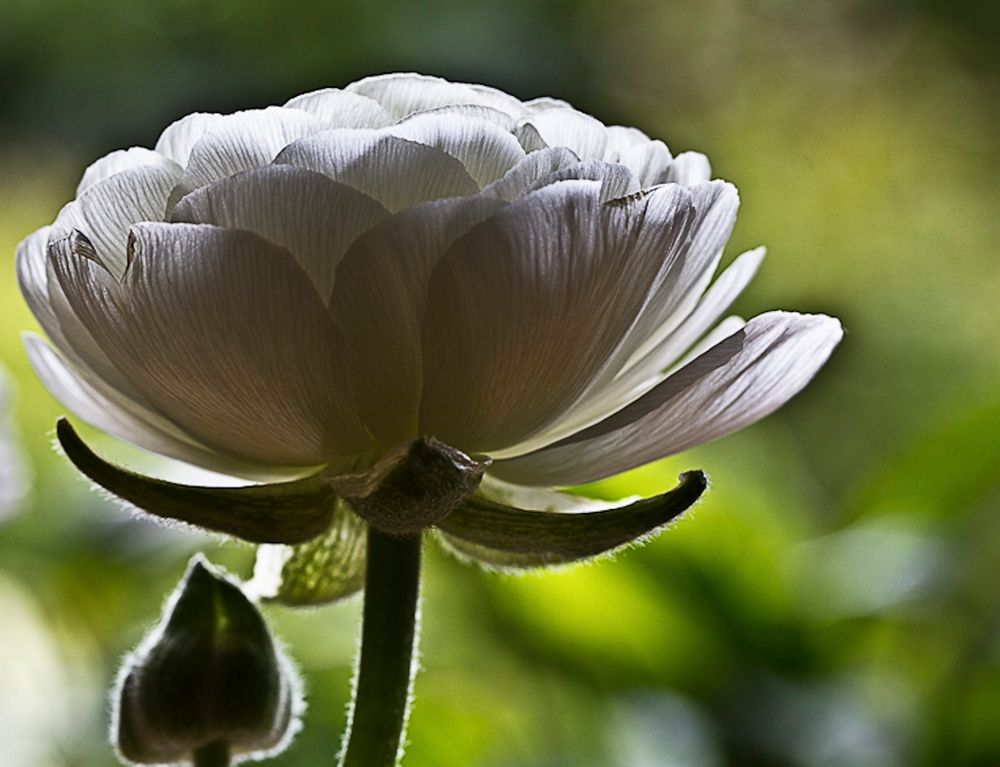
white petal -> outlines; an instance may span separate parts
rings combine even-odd
[[[139,401],[142,397],[115,366],[90,334],[70,305],[55,273],[52,253],[64,248],[69,254],[72,250],[73,236],[67,235],[61,238],[49,239],[45,267],[45,280],[48,293],[48,301],[57,322],[57,327],[53,329],[46,328],[49,337],[62,355],[68,359],[78,373],[94,386],[104,383]]]
[[[172,160],[184,168],[187,164],[190,154],[193,148],[210,129],[225,117],[221,114],[211,113],[192,113],[174,122],[165,129],[159,138],[154,148],[156,152]]]
[[[611,509],[639,500],[638,496],[619,499],[610,502],[540,487],[531,487],[507,483],[487,473],[477,492],[485,497],[516,508],[541,511],[573,513],[581,513]]]
[[[175,165],[170,167],[140,166],[125,170],[91,186],[76,200],[63,207],[53,224],[52,238],[63,237],[76,230],[84,234],[93,245],[97,256],[107,269],[119,277],[124,273],[126,262],[126,250],[129,228],[138,222],[163,221],[168,197],[178,178],[179,168]]]
[[[563,147],[552,147],[531,153],[503,176],[482,190],[484,195],[512,201],[543,187],[558,181],[575,179],[598,180],[603,182],[601,200],[608,201],[635,193],[640,189],[639,182],[625,166],[595,160],[580,161],[572,151]]]
[[[66,357],[91,380],[106,381],[109,387],[116,387],[125,392],[130,392],[131,388],[93,340],[70,308],[60,287],[56,281],[50,282],[50,271],[47,255],[50,227],[44,227],[25,239],[18,247],[16,264],[18,281],[25,300],[47,335]]]
[[[678,328],[645,356],[633,361],[625,368],[593,398],[587,400],[557,432],[560,437],[602,420],[644,394],[671,374],[720,341],[736,332],[747,323],[740,317],[731,317],[712,327],[752,279],[765,253],[764,247],[743,254],[726,270],[704,295],[698,306]]]
[[[539,97],[527,101],[522,104],[529,114],[534,114],[551,110],[562,109],[572,111],[576,111],[569,103],[563,100],[549,97]]]
[[[128,443],[153,452],[213,470],[240,476],[257,477],[260,469],[215,452],[186,435],[159,415],[145,409],[136,403],[128,402],[115,391],[99,390],[83,379],[42,338],[25,332],[23,339],[27,356],[35,373],[52,395],[65,407],[90,425]]]
[[[678,328],[648,355],[637,362],[635,367],[628,370],[630,376],[641,379],[644,375],[654,375],[672,365],[702,337],[718,320],[739,296],[754,277],[766,253],[766,248],[760,247],[741,254],[719,277],[703,296],[697,307]]]
[[[724,319],[715,326],[663,375],[663,379],[672,374],[726,338],[741,330],[747,324],[746,320],[739,316],[733,315]]]
[[[652,140],[641,131],[634,128],[627,128],[620,126],[610,126],[607,130],[608,142],[604,157],[605,161],[620,163],[628,167],[645,188],[665,181],[665,175],[672,162],[672,156],[665,144],[658,140]]]
[[[704,183],[711,179],[711,165],[706,155],[696,152],[684,152],[675,157],[667,170],[663,181],[689,186]]]
[[[608,140],[606,128],[601,122],[590,116],[575,110],[557,108],[538,112],[525,119],[526,124],[533,125],[547,145],[567,147],[573,151],[582,159],[603,159]]]
[[[132,230],[132,260],[124,283],[113,282],[96,262],[62,250],[52,253],[56,274],[73,308],[104,350],[154,407],[201,442],[253,462],[278,466],[315,465],[365,450],[370,442],[353,409],[343,362],[342,339],[311,284],[290,253],[247,231],[188,224],[143,224]]]
[[[485,120],[508,132],[514,132],[517,127],[517,120],[505,111],[481,104],[460,103],[436,107],[415,113],[399,121],[404,122],[416,116],[456,116],[464,118],[472,118]]]
[[[19,243],[16,252],[16,275],[22,295],[29,308],[47,335],[55,341],[62,336],[58,320],[49,301],[46,272],[46,254],[51,226],[46,226],[34,232]]]
[[[310,113],[319,118],[326,128],[377,128],[387,126],[393,122],[393,118],[374,100],[365,96],[335,88],[326,88],[297,96],[286,103],[285,108],[299,109]]]
[[[78,197],[91,187],[100,182],[130,168],[145,166],[161,167],[169,170],[179,178],[182,169],[172,160],[153,150],[141,147],[133,147],[128,149],[114,151],[92,163],[85,171],[78,185],[76,193]]]
[[[327,302],[331,293],[336,268],[352,240],[389,214],[381,205],[351,187],[336,182],[321,174],[286,165],[271,165],[243,172],[195,191],[183,198],[174,211],[173,221],[209,224],[251,231],[290,251],[312,280],[320,297]]]
[[[423,335],[424,359],[424,388],[420,429],[466,451],[491,452],[517,444],[556,420],[582,393],[602,369],[641,308],[661,266],[661,250],[646,246],[655,237],[642,226],[645,206],[642,200],[627,204],[600,204],[600,183],[589,181],[566,181],[550,185],[508,206],[457,240],[436,268],[431,282]],[[682,206],[688,195],[680,187],[672,186],[676,206]]]
[[[556,171],[536,181],[528,191],[532,191],[562,180],[581,179],[602,181],[600,198],[601,202],[607,202],[640,192],[640,183],[629,169],[623,165],[604,162],[599,160],[585,160]]]
[[[275,160],[275,164],[288,164],[318,172],[358,190],[383,204],[391,213],[417,203],[442,198],[476,194],[480,189],[459,161],[438,149],[375,131],[334,130],[321,133],[296,142],[282,151]]]
[[[644,358],[683,322],[697,304],[714,274],[734,225],[739,205],[739,196],[735,187],[725,182],[716,181],[689,188],[694,213],[689,225],[688,240],[665,260],[666,268],[650,296],[646,307],[621,348],[616,371],[629,367],[638,359]],[[649,228],[664,226],[665,219],[648,217],[645,226]]]
[[[387,133],[415,142],[436,148],[459,160],[476,183],[481,187],[499,178],[525,157],[525,151],[512,133],[489,120],[452,113],[419,113],[387,129]]]
[[[523,123],[516,126],[512,131],[526,152],[530,153],[545,149],[549,147],[535,127],[529,123]]]
[[[530,153],[520,162],[503,176],[483,189],[483,195],[510,201],[520,198],[537,187],[540,182],[555,172],[579,164],[579,158],[571,150],[561,147],[553,147]]]
[[[504,205],[503,201],[475,196],[434,201],[404,210],[360,237],[350,248],[338,269],[331,310],[344,333],[350,352],[355,395],[367,427],[382,444],[392,445],[415,435],[422,380],[421,328],[431,272],[453,241]]]
[[[377,101],[397,120],[416,112],[457,104],[482,104],[519,116],[520,104],[516,99],[494,89],[449,82],[440,78],[409,73],[369,77],[348,85],[346,90],[367,96]]]
[[[466,86],[476,93],[479,98],[478,102],[504,112],[516,119],[528,113],[524,104],[517,98],[498,89],[478,84],[469,84]]]
[[[233,175],[241,171],[269,164],[286,146],[299,139],[324,130],[325,126],[317,117],[301,110],[270,107],[262,110],[250,110],[224,116],[212,123],[191,150],[184,174],[169,197],[168,212],[186,194],[200,187]]]
[[[632,323],[624,328],[617,344],[608,350],[603,369],[591,379],[564,416],[553,420],[551,426],[538,432],[530,439],[494,452],[494,458],[507,458],[529,452],[556,441],[602,419],[623,406],[622,394],[632,389],[630,385],[616,386],[616,378],[638,351],[670,331],[663,327],[675,325],[683,316],[674,317],[675,310],[683,306],[685,316],[691,309],[686,304],[697,300],[699,294],[689,295],[690,276],[707,267],[705,255],[693,246],[692,230],[703,221],[705,209],[697,210],[694,206],[703,202],[705,195],[696,196],[678,185],[662,185],[645,192],[641,197],[616,201],[613,205],[629,210],[637,223],[632,248],[643,263],[655,265],[656,271],[647,284],[647,293],[638,311],[631,315]]]
[[[733,432],[758,421],[780,407],[803,388],[826,361],[842,336],[841,324],[833,317],[774,312],[755,317],[742,329],[710,349],[642,397],[608,419],[584,431],[534,453],[495,463],[491,471],[504,480],[529,485],[568,485],[589,482],[621,472]]]

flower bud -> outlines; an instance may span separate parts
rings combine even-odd
[[[237,760],[270,756],[282,751],[297,730],[301,705],[299,682],[289,662],[277,648],[262,617],[237,584],[216,571],[199,555],[192,559],[186,575],[165,608],[163,621],[124,662],[116,695],[118,703],[113,735],[121,757],[134,764],[158,764],[191,761],[195,752],[221,747]]]

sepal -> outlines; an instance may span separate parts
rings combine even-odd
[[[519,509],[476,494],[436,525],[443,543],[457,555],[491,568],[517,569],[566,564],[588,559],[651,537],[695,503],[707,487],[707,477],[702,471],[690,471],[679,475],[679,485],[669,492],[624,506],[598,511],[567,513]]]
[[[332,521],[336,494],[327,482],[316,475],[288,482],[237,487],[203,487],[183,485],[147,477],[116,466],[100,458],[82,441],[67,419],[61,418],[57,423],[57,437],[67,456],[78,470],[113,495],[154,516],[181,522],[255,543],[301,543],[312,539],[326,531]]]

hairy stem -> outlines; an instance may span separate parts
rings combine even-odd
[[[342,751],[341,767],[395,767],[403,741],[414,669],[413,659],[417,637],[417,619],[421,550],[421,536],[393,537],[369,527],[361,649],[349,728]]]
[[[229,767],[231,760],[229,744],[224,741],[219,740],[201,747],[193,753],[193,767]]]

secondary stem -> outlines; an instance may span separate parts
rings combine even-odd
[[[196,750],[193,754],[193,767],[229,767],[230,763],[230,751],[228,743],[224,741],[216,741]]]
[[[421,550],[421,535],[396,538],[369,527],[361,649],[349,730],[342,753],[341,767],[395,767],[406,724],[414,668],[413,656],[417,638],[417,619]]]

